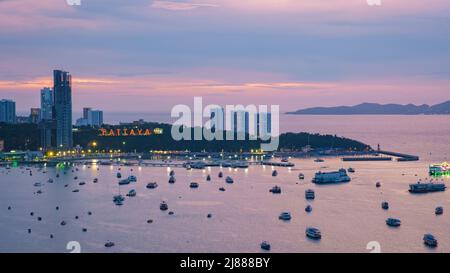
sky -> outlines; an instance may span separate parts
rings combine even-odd
[[[316,106],[352,105],[364,102],[432,104],[450,100],[450,0],[382,0],[381,6],[369,6],[366,0],[122,0],[81,0],[81,6],[68,6],[65,0],[0,0],[0,98],[14,99],[20,112],[39,105],[39,89],[51,85],[52,69],[65,69],[73,75],[73,112],[81,112],[82,107],[88,106],[110,112],[169,112],[175,104],[193,105],[194,96],[203,96],[204,103],[225,104],[279,104],[282,112]]]

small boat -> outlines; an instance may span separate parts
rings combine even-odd
[[[98,182],[98,178],[94,178],[93,183],[97,183]]]
[[[117,201],[112,201],[116,204],[114,205],[121,206],[123,205],[123,201],[119,200],[115,200]]]
[[[394,227],[399,227],[401,224],[401,220],[393,218],[389,218],[386,220],[386,224],[389,226]]]
[[[61,226],[65,226],[67,223],[64,221],[63,220],[60,224]]]
[[[127,193],[128,198],[129,197],[135,197],[137,193],[136,190],[132,189]]]
[[[381,187],[381,183],[379,182],[376,183],[376,188],[380,188]]]
[[[269,190],[271,193],[276,194],[281,194],[281,188],[278,186],[274,186],[273,188]]]
[[[112,242],[107,242],[106,244],[105,242],[105,247],[110,248],[116,245]]]
[[[227,176],[225,182],[229,184],[235,183],[234,182],[234,180],[229,176]]]
[[[423,238],[424,244],[429,247],[433,247],[431,248],[437,247],[438,243],[436,238],[431,234],[425,234]]]
[[[169,181],[167,181],[171,184],[173,184],[177,181],[176,180],[175,176],[171,175],[173,176],[170,176]]]
[[[298,177],[299,177],[299,180],[304,180],[305,178],[304,174],[302,173],[300,173]]]
[[[137,177],[133,175],[131,175],[128,177],[128,181],[131,182],[137,182]]]
[[[320,240],[322,236],[321,237],[321,233],[319,229],[311,227],[310,227],[306,229],[305,233],[308,238],[315,240]]]
[[[77,180],[79,178],[76,176],[75,175],[74,180]]]
[[[78,191],[80,190],[76,189],[71,192],[75,193],[80,192]]]
[[[186,170],[191,170],[192,169],[190,165],[186,165]]]
[[[388,210],[389,208],[389,203],[387,202],[382,202],[381,207],[383,208],[381,209]]]
[[[305,209],[306,212],[308,213],[312,212],[312,207],[309,205],[307,205]]]
[[[52,178],[49,178],[47,182],[49,183],[53,183],[54,182]]]
[[[223,177],[223,173],[221,172],[219,172],[218,177],[221,178]]]
[[[225,188],[222,187],[218,189],[221,191],[225,191]]]
[[[116,201],[123,201],[126,199],[121,195],[115,195],[114,197],[113,195],[113,199],[114,203]]]
[[[271,246],[267,241],[263,241],[260,245],[261,249],[268,251],[270,251],[271,247]]]
[[[151,182],[147,184],[146,188],[150,189],[154,189],[158,187],[158,184],[155,182]]]
[[[128,179],[125,179],[121,180],[117,183],[120,185],[126,185],[130,184],[130,181]]]
[[[168,206],[166,202],[163,201],[160,205],[160,210],[164,211],[168,210]]]
[[[285,163],[289,162],[289,159],[287,157],[283,157],[281,160],[281,162]]]
[[[85,182],[80,182],[79,185],[82,186],[86,184]]]
[[[305,190],[305,198],[308,200],[314,200],[315,198],[315,194],[314,190],[310,189],[306,189],[308,190]]]
[[[206,181],[211,181],[211,177],[212,176],[208,175],[207,174]]]
[[[191,182],[190,184],[190,188],[198,188],[199,186],[199,184],[195,182]]]
[[[285,221],[290,221],[291,219],[291,214],[288,212],[283,212],[279,215],[279,219]]]
[[[41,183],[37,182],[32,185],[35,187],[40,187],[43,185]]]
[[[120,172],[118,172],[116,176],[116,177],[120,179],[122,176]]]
[[[317,159],[315,159],[314,162],[319,163],[325,162],[324,161],[324,160],[319,158]]]
[[[174,170],[171,170],[169,174],[170,176],[174,176],[175,174]]]
[[[272,176],[275,177],[279,174],[278,173],[275,169],[272,173]]]
[[[437,207],[435,210],[435,214],[438,215],[442,215],[443,213],[443,207]]]
[[[347,171],[350,173],[355,173],[355,169],[350,167],[350,169],[349,167]]]

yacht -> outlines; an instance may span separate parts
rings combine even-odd
[[[386,220],[386,224],[389,226],[394,227],[399,227],[401,224],[401,220],[394,218],[389,218]]]
[[[219,172],[218,177],[221,178],[223,177],[223,173],[221,172]]]
[[[340,169],[339,171],[331,172],[320,172],[320,171],[316,173],[314,178],[313,178],[312,182],[316,184],[327,184],[344,183],[349,182],[352,180],[351,179],[348,175],[346,170],[344,169]]]
[[[158,184],[155,182],[151,182],[147,184],[146,188],[150,189],[154,189],[158,187]]]
[[[128,178],[128,181],[131,182],[137,182],[137,180],[136,176],[132,175],[131,174]]]
[[[199,186],[199,184],[195,182],[191,182],[190,184],[190,188],[198,188]]]
[[[315,194],[314,190],[310,189],[306,189],[308,190],[305,190],[305,198],[308,200],[314,200],[315,198]]]
[[[435,214],[438,215],[442,215],[443,213],[443,207],[437,207],[435,210]]]
[[[290,221],[291,219],[291,214],[288,212],[283,212],[279,215],[279,219],[285,221]]]
[[[267,241],[263,241],[260,246],[261,248],[262,249],[268,251],[270,251],[271,247],[271,246]]]
[[[117,183],[120,185],[126,185],[130,184],[130,181],[128,179],[125,179],[121,180]]]
[[[226,180],[226,183],[230,184],[234,183],[234,180],[229,176],[227,176],[225,182]]]
[[[277,186],[274,186],[271,190],[270,188],[270,192],[274,194],[281,194],[281,188]]]
[[[272,176],[275,177],[279,174],[278,173],[275,169],[272,173]]]
[[[304,174],[302,173],[300,173],[298,177],[299,177],[300,180],[304,180],[305,178]]]
[[[418,182],[415,184],[410,184],[409,187],[410,187],[409,192],[414,193],[425,193],[441,191],[445,191],[446,189],[446,185],[443,183],[424,183]]]
[[[169,181],[167,181],[171,184],[173,184],[177,181],[176,180],[175,176],[170,176]]]
[[[132,189],[128,192],[127,196],[130,197],[135,197],[137,194],[136,190]]]
[[[307,205],[305,209],[306,212],[308,213],[312,212],[312,207],[309,205]]]
[[[168,210],[168,206],[166,202],[162,201],[164,202],[161,202],[160,206],[160,210],[164,211]]]
[[[321,233],[319,229],[312,227],[308,227],[305,232],[306,236],[311,239],[316,240],[320,240],[322,236],[321,237]]]
[[[431,234],[425,234],[423,238],[424,244],[429,247],[433,247],[431,248],[437,247],[438,243],[436,238]]]
[[[388,210],[389,208],[389,203],[387,202],[382,202],[381,207],[383,208],[381,209]]]

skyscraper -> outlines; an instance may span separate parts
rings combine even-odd
[[[54,70],[54,88],[53,86],[54,97],[56,125],[56,143],[58,148],[70,148],[73,146],[72,123],[72,101],[71,90],[72,92],[71,83],[71,75],[67,72],[59,70]]]
[[[16,123],[16,106],[15,102],[11,100],[7,100],[3,99],[4,100],[0,100],[0,122],[9,123]]]
[[[49,120],[53,119],[54,96],[53,92],[54,91],[50,88],[46,87],[41,90],[41,119],[44,120]]]

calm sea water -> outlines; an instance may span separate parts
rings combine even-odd
[[[365,248],[370,241],[378,241],[383,252],[450,252],[450,216],[450,191],[421,195],[408,194],[408,184],[428,178],[428,163],[445,160],[450,152],[446,143],[450,138],[448,126],[449,118],[440,116],[410,117],[321,117],[291,116],[281,124],[282,130],[333,133],[358,139],[372,145],[381,144],[383,148],[420,155],[423,159],[417,162],[343,162],[338,158],[327,158],[323,164],[314,163],[312,159],[291,160],[297,165],[292,169],[278,168],[279,176],[271,177],[272,167],[252,166],[247,170],[222,169],[225,175],[231,175],[236,182],[230,186],[216,176],[221,169],[193,170],[175,169],[177,180],[176,184],[168,184],[168,168],[154,168],[122,167],[123,177],[134,173],[138,178],[138,183],[119,187],[115,176],[118,167],[102,166],[98,168],[79,167],[79,171],[71,172],[56,178],[57,169],[48,168],[45,173],[32,169],[33,177],[25,169],[15,168],[8,170],[0,167],[0,252],[68,252],[65,247],[69,241],[78,241],[85,252],[260,252],[260,241],[266,240],[271,243],[273,252],[370,252]],[[318,186],[309,182],[316,171],[351,167],[356,169],[352,182],[340,185]],[[119,193],[125,194],[132,188],[137,189],[137,197],[127,199],[121,207],[114,206],[112,196]],[[324,237],[320,242],[315,242],[305,238],[305,229],[308,225],[320,228]],[[432,250],[422,244],[423,233],[434,233],[439,242],[439,248]],[[385,223],[386,217],[396,217],[402,220],[401,228],[388,228]],[[309,188],[316,190],[316,201],[306,202],[303,191]],[[294,216],[290,222],[278,221],[278,214],[287,210]],[[158,210],[161,200],[166,200],[173,215]],[[282,187],[282,195],[272,195],[268,190],[276,184]],[[146,183],[157,181],[160,186],[154,190],[145,189]],[[444,216],[435,216],[434,210],[436,206],[444,206]],[[381,201],[388,201],[391,207],[387,212],[381,209]],[[188,184],[193,181],[199,182],[199,189],[190,189]],[[314,210],[309,214],[304,211],[306,204],[311,204]],[[110,249],[103,246],[110,239],[116,245]],[[301,182],[297,177],[301,171],[307,178]],[[32,186],[37,181],[44,185],[39,188]],[[374,187],[377,180],[383,184],[381,188]],[[212,181],[206,182],[206,174],[211,174]],[[55,183],[47,183],[48,178],[53,178]],[[226,192],[219,191],[219,187],[226,187]],[[98,178],[100,182],[93,184],[93,178]],[[68,225],[60,226],[61,221],[66,221]],[[43,194],[34,194],[40,188]],[[447,184],[450,178],[443,177]],[[74,194],[73,189],[81,190]],[[87,184],[80,186],[82,180]]]

